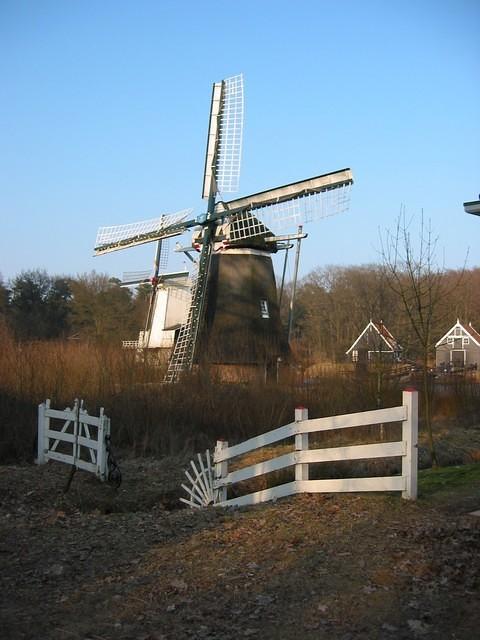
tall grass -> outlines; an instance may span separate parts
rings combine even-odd
[[[18,343],[4,329],[0,334],[0,461],[33,459],[37,423],[37,405],[49,397],[55,409],[70,406],[76,397],[83,398],[90,413],[95,415],[102,406],[112,421],[112,444],[125,454],[144,455],[166,455],[210,447],[220,437],[234,443],[292,421],[295,406],[302,404],[308,407],[311,417],[359,411],[375,408],[377,400],[376,377],[365,375],[360,377],[333,370],[326,372],[312,384],[303,385],[292,382],[287,384],[222,384],[216,378],[194,373],[175,385],[163,385],[164,366],[152,357],[143,360],[133,351],[93,344],[70,342],[44,342]],[[401,403],[401,387],[392,380],[383,389],[382,406],[393,406]]]

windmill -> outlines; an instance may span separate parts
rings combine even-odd
[[[94,255],[98,255],[180,235],[195,227],[193,246],[200,252],[191,286],[191,298],[186,319],[180,330],[168,367],[166,381],[174,382],[199,359],[210,329],[217,329],[227,342],[231,335],[239,335],[238,327],[249,323],[254,308],[256,327],[259,319],[265,321],[262,335],[278,334],[280,327],[271,254],[297,235],[274,236],[281,229],[293,225],[298,225],[341,212],[348,208],[349,190],[353,181],[352,172],[347,168],[228,201],[223,201],[223,194],[238,190],[243,128],[243,77],[239,75],[213,84],[202,195],[207,202],[206,212],[192,218],[190,209],[142,222],[98,229]],[[215,323],[219,316],[227,321]],[[259,298],[252,302],[252,295]],[[219,299],[223,309],[218,308]]]
[[[123,346],[127,348],[147,349],[152,348],[168,348],[173,347],[176,330],[181,326],[184,315],[184,311],[188,301],[188,271],[183,271],[167,273],[159,271],[166,269],[168,258],[168,240],[158,240],[156,246],[153,271],[137,271],[124,273],[120,286],[129,287],[150,284],[150,292],[144,330],[140,332],[138,341],[124,341]]]

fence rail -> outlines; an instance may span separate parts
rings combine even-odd
[[[37,464],[44,464],[51,460],[61,462],[94,473],[103,481],[108,480],[108,462],[107,441],[110,435],[110,419],[105,415],[102,407],[98,417],[89,415],[83,405],[83,401],[75,400],[73,408],[67,408],[63,410],[52,409],[48,398],[45,403],[40,404],[38,408],[38,427]]]
[[[323,418],[308,419],[308,410],[302,407],[295,409],[295,421],[289,424],[229,447],[227,441],[218,441],[214,454],[213,503],[219,506],[235,506],[250,505],[302,492],[316,493],[325,492],[401,491],[404,498],[413,500],[417,498],[418,440],[418,394],[415,389],[404,390],[402,405],[391,408]],[[309,434],[319,432],[380,424],[395,423],[402,422],[402,437],[401,441],[314,449],[309,449]],[[316,463],[384,458],[401,457],[402,463],[401,475],[394,476],[313,480],[309,479],[309,464]],[[293,466],[295,467],[295,480],[275,487],[228,499],[227,489],[237,483]],[[291,437],[295,437],[295,451],[229,472],[228,467],[232,459]],[[183,500],[193,506],[200,506],[191,500]]]

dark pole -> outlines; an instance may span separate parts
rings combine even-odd
[[[154,262],[154,274],[152,280],[152,291],[150,299],[148,312],[144,335],[147,335],[147,340],[144,346],[145,348],[149,347],[151,331],[154,313],[154,309],[157,290],[157,282],[159,271],[161,250],[162,244],[162,240],[157,241],[157,245]]]
[[[281,308],[282,298],[283,297],[284,285],[286,271],[288,255],[289,247],[288,245],[285,251],[285,256],[282,275],[281,286],[279,300],[279,308]]]
[[[294,274],[293,282],[292,287],[292,292],[290,302],[289,316],[288,329],[288,334],[287,338],[289,344],[291,340],[291,335],[293,326],[294,306],[294,301],[296,292],[296,288],[298,273],[299,262],[301,243],[301,239],[299,236],[297,243],[295,259]],[[298,228],[298,235],[300,236],[302,234],[303,227],[300,225]]]

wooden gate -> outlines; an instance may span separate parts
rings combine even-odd
[[[98,417],[89,415],[83,405],[83,401],[75,400],[73,408],[67,408],[63,410],[58,410],[50,408],[50,399],[38,406],[38,435],[37,464],[44,464],[50,460],[62,462],[84,470],[92,472],[103,481],[108,480],[108,455],[107,446],[110,435],[110,419],[105,415],[102,407]]]

